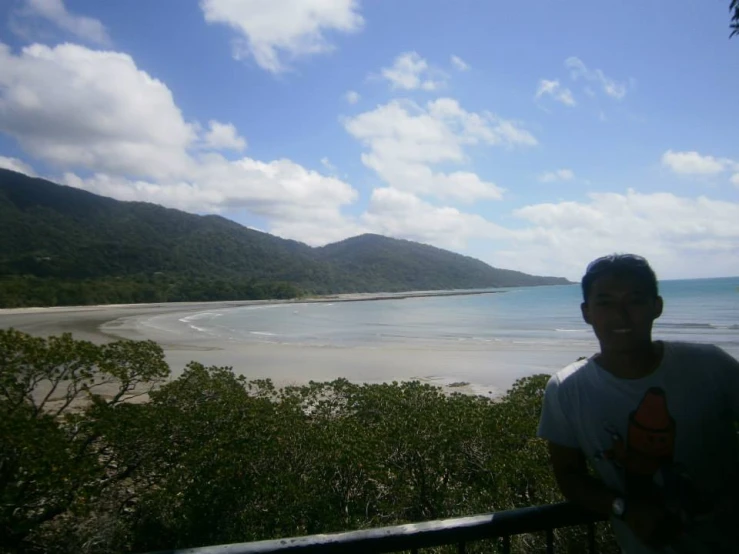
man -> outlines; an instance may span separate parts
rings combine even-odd
[[[610,518],[619,544],[625,554],[682,553],[739,553],[739,443],[735,424],[739,419],[739,362],[715,345],[652,341],[652,324],[662,314],[663,300],[659,295],[656,276],[645,259],[632,255],[611,255],[591,262],[582,281],[582,317],[594,329],[601,351],[590,358],[580,360],[552,376],[546,388],[538,435],[548,441],[550,456],[557,482],[565,498]]]

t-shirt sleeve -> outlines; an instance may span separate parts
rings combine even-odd
[[[722,370],[723,389],[728,407],[735,422],[739,422],[739,361],[719,347],[715,347],[717,348]]]
[[[569,419],[564,412],[561,400],[560,380],[555,374],[549,380],[546,387],[537,436],[553,443],[563,446],[573,448],[579,448],[579,444],[574,430]]]

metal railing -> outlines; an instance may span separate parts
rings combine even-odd
[[[328,554],[338,553],[365,554],[374,554],[407,551],[415,554],[421,549],[455,544],[460,554],[465,553],[467,543],[488,539],[501,539],[503,554],[510,554],[511,536],[529,533],[546,532],[547,554],[554,553],[554,529],[582,525],[586,525],[588,529],[588,547],[591,554],[595,553],[595,524],[608,518],[587,511],[570,503],[561,503],[466,517],[431,521],[333,534],[325,534],[234,544],[164,551],[157,554],[271,554],[275,553]]]

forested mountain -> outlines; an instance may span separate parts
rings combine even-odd
[[[0,170],[0,306],[50,305],[198,300],[217,300],[296,296],[303,294],[478,288],[566,283],[564,279],[537,277],[492,267],[480,261],[426,245],[374,235],[364,235],[320,248],[258,232],[216,215],[200,216],[143,202],[123,202],[5,170]]]
[[[317,256],[321,259],[335,263],[357,280],[364,278],[369,286],[375,286],[382,290],[396,290],[401,283],[404,290],[434,290],[547,285],[568,283],[567,279],[535,276],[515,271],[495,268],[479,260],[435,247],[406,240],[395,239],[373,234],[365,234],[315,249]]]

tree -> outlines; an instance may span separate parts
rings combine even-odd
[[[80,515],[109,488],[128,479],[141,464],[137,456],[110,449],[104,438],[114,427],[119,429],[126,411],[122,403],[147,392],[151,386],[170,375],[162,351],[155,343],[123,341],[102,346],[73,339],[70,334],[47,339],[37,338],[10,329],[0,331],[0,535],[6,547],[23,549],[27,539],[47,524],[73,514]]]
[[[155,343],[124,341],[98,346],[66,336],[41,339],[8,329],[0,332],[0,548],[14,553],[89,554],[129,551],[152,551],[341,531],[468,515],[560,501],[561,497],[546,462],[546,446],[535,435],[547,374],[519,380],[502,400],[452,393],[418,382],[357,385],[345,379],[277,389],[269,380],[250,380],[224,367],[206,367],[193,361],[179,378],[162,383],[169,373],[161,348]],[[586,552],[583,530],[568,529],[555,532],[558,549],[572,553]],[[538,534],[515,537],[513,552],[542,551],[544,538]],[[614,552],[609,531],[602,526],[598,534],[599,552]],[[468,552],[491,552],[495,544],[470,544]]]
[[[730,36],[732,37],[739,34],[739,0],[732,0],[730,7],[730,9],[733,13],[730,27],[731,27],[732,31]]]

